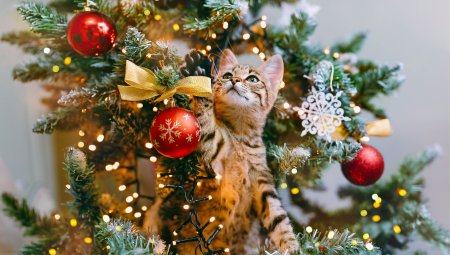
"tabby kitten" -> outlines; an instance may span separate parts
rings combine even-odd
[[[230,50],[225,50],[221,56],[218,72],[214,86],[212,99],[196,98],[194,108],[194,112],[202,128],[202,137],[198,148],[202,157],[201,161],[218,176],[217,181],[204,182],[197,197],[212,195],[213,199],[200,205],[198,209],[200,219],[206,221],[213,215],[216,219],[204,233],[206,237],[210,236],[219,224],[224,226],[212,243],[213,249],[230,248],[230,254],[239,255],[248,255],[259,254],[259,249],[265,246],[270,250],[278,249],[287,254],[294,254],[298,249],[298,244],[286,212],[282,207],[266,159],[266,149],[263,143],[262,134],[266,119],[277,97],[278,90],[282,80],[284,68],[282,58],[278,55],[271,58],[257,68],[246,65],[239,65],[235,56]],[[179,244],[178,254],[193,255],[196,248],[194,244]],[[173,219],[173,230],[177,228],[184,219]],[[179,239],[190,237],[179,234]],[[186,235],[193,232],[185,231]]]

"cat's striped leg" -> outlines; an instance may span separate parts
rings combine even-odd
[[[253,205],[264,228],[273,245],[274,249],[278,248],[283,253],[287,251],[287,254],[296,254],[299,248],[299,245],[295,235],[286,211],[283,209],[274,184],[273,178],[268,169],[258,171],[254,171],[255,176],[253,184],[254,192],[254,201]]]

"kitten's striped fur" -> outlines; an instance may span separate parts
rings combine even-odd
[[[221,176],[220,180],[205,184],[199,191],[213,196],[212,201],[205,203],[198,208],[200,219],[207,220],[212,216],[217,217],[206,236],[209,236],[220,223],[224,227],[213,243],[214,248],[230,248],[230,253],[235,255],[254,254],[259,254],[259,249],[267,245],[269,250],[279,249],[284,253],[287,249],[289,254],[293,254],[299,248],[286,212],[283,208],[274,185],[274,181],[266,162],[266,149],[263,143],[262,134],[267,116],[273,105],[283,76],[283,63],[280,56],[274,56],[257,68],[238,64],[234,54],[227,49],[222,54],[212,99],[196,98],[194,107],[194,111],[202,128],[202,137],[199,147],[204,165],[213,170],[216,176]],[[189,255],[194,254],[195,247],[183,243],[177,253]]]

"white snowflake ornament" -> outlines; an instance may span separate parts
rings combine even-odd
[[[338,98],[344,93],[340,91],[335,94],[318,91],[313,87],[310,94],[302,104],[301,107],[295,107],[302,121],[301,123],[304,128],[301,134],[302,137],[308,133],[324,137],[329,140],[331,139],[331,134],[335,131],[337,127],[341,125],[343,121],[351,121],[349,117],[344,116],[344,111],[341,107],[341,103]]]

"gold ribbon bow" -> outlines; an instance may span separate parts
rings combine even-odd
[[[152,98],[159,95],[153,102],[159,102],[169,98],[176,94],[187,94],[200,97],[208,97],[212,95],[211,84],[211,79],[204,76],[191,76],[184,78],[177,82],[173,88],[169,88],[160,84],[157,78],[153,72],[146,68],[138,66],[132,62],[127,60],[126,63],[125,82],[130,86],[117,85],[122,99],[129,101],[140,101]]]

